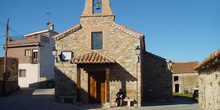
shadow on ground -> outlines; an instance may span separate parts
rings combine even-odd
[[[159,106],[164,105],[172,105],[187,104],[196,104],[199,102],[197,100],[193,100],[192,98],[178,97],[173,97],[173,101],[169,103],[157,102],[144,102],[142,106],[157,106],[161,105]]]

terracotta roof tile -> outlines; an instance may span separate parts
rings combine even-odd
[[[95,50],[91,51],[90,53],[80,56],[74,58],[69,61],[73,61],[71,62],[78,64],[82,64],[97,63],[115,63],[115,60],[103,54],[102,53]]]
[[[193,62],[175,62],[172,67],[172,70],[174,74],[181,73],[191,73],[198,72],[194,70],[194,67],[200,63],[197,61]]]
[[[196,70],[208,68],[215,65],[220,65],[220,49],[217,50],[217,51],[211,54],[210,55],[209,57],[202,61],[203,62],[198,65],[196,66],[195,67],[194,69]]]

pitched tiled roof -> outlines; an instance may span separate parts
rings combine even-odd
[[[193,62],[175,62],[172,66],[172,70],[174,74],[181,73],[191,73],[198,72],[194,70],[194,67],[200,63],[197,61]]]
[[[72,63],[82,64],[97,63],[95,64],[100,63],[115,63],[115,60],[103,54],[102,53],[95,50],[94,50],[89,53],[82,56],[74,57],[76,58],[71,59]]]
[[[77,25],[76,25],[69,29],[63,32],[52,37],[54,40],[60,40],[60,39],[69,35],[73,33],[74,32],[75,32],[80,29],[82,28],[80,24],[79,24]]]
[[[220,65],[220,49],[217,50],[217,51],[211,54],[210,55],[209,57],[202,61],[202,63],[201,63],[194,68],[196,70],[208,68],[215,65]]]

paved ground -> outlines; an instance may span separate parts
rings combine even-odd
[[[144,103],[142,107],[138,108],[130,107],[116,107],[110,108],[107,106],[100,105],[96,104],[83,105],[79,106],[80,105],[74,105],[70,103],[65,103],[55,102],[53,94],[54,94],[54,89],[37,89],[23,88],[19,91],[18,91],[7,97],[0,97],[0,110],[89,110],[96,110],[100,109],[104,110],[108,109],[115,110],[135,110],[133,109],[142,110],[198,110],[198,103],[186,98],[174,98],[174,99],[173,103],[165,103],[167,104],[161,103]]]

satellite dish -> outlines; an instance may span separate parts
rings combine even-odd
[[[49,22],[47,22],[46,25],[49,26],[52,24]]]

